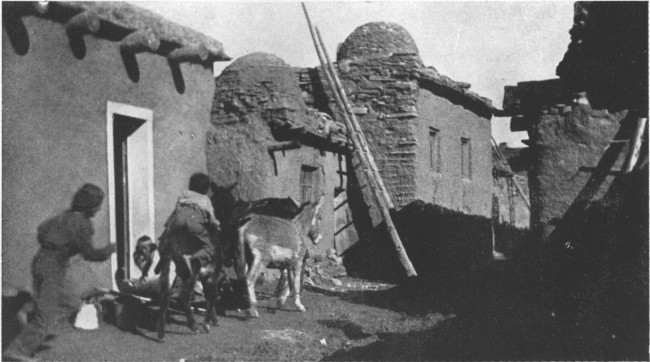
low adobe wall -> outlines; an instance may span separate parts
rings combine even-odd
[[[482,216],[468,215],[417,200],[393,214],[393,219],[405,249],[417,272],[419,278],[438,281],[455,280],[484,265],[492,258],[492,237],[491,220]],[[399,281],[405,278],[406,274],[397,256],[394,244],[385,236],[385,224],[380,224],[369,240],[362,240],[346,252],[344,263],[349,274],[366,278]]]

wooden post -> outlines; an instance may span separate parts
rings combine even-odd
[[[297,149],[301,147],[301,145],[298,141],[294,140],[290,141],[282,142],[272,144],[268,146],[267,147],[268,152],[282,151],[286,150]]]
[[[630,139],[628,153],[625,160],[625,166],[622,171],[625,173],[630,173],[633,169],[637,162],[639,157],[642,143],[642,137],[645,131],[647,123],[647,118],[643,117],[635,118],[635,125],[634,132]]]
[[[307,11],[305,4],[301,3],[304,10],[315,47],[328,84],[342,113],[351,138],[355,147],[355,153],[359,156],[364,171],[368,180],[381,213],[392,240],[395,245],[398,256],[409,277],[418,276],[402,244],[391,218],[388,205],[392,206],[380,176],[377,170],[360,127],[349,104],[344,90],[340,84],[337,75],[332,66],[329,62],[329,58],[320,38],[316,36]],[[374,164],[374,170],[370,166]],[[339,84],[334,84],[336,80]],[[322,52],[326,53],[324,57]]]

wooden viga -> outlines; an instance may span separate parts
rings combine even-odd
[[[329,87],[342,114],[355,149],[354,154],[360,161],[365,174],[391,239],[395,246],[400,261],[404,267],[409,277],[418,276],[406,252],[392,220],[389,210],[394,207],[369,148],[362,130],[350,104],[344,89],[324,46],[318,30],[313,28],[305,3],[301,3],[303,8],[314,44]]]

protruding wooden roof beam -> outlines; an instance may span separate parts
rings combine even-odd
[[[187,46],[178,48],[169,53],[168,57],[169,61],[176,63],[192,62],[193,63],[202,63],[208,61],[210,54],[207,48],[202,44],[194,46]]]
[[[160,46],[161,42],[159,38],[152,32],[148,30],[140,30],[132,33],[123,38],[120,44],[120,48],[121,52],[129,53],[134,54],[147,51],[153,52],[157,52]]]
[[[68,34],[76,36],[82,36],[86,34],[96,34],[100,29],[101,25],[100,18],[94,12],[90,11],[84,11],[69,19],[65,24],[65,28]]]
[[[301,143],[300,142],[296,140],[291,140],[293,141],[288,141],[276,143],[272,144],[268,146],[267,147],[268,152],[282,151],[294,149],[297,149],[301,147]]]

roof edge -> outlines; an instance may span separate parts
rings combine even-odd
[[[121,42],[128,36],[137,32],[142,32],[147,34],[142,44],[138,44],[136,51],[130,43],[124,47],[134,52],[140,52],[145,51],[167,57],[174,62],[188,62],[209,66],[215,61],[227,61],[232,59],[225,52],[222,43],[197,31],[165,19],[151,11],[125,2],[87,2],[65,1],[44,3],[38,2],[3,2],[3,11],[10,13],[14,17],[35,16],[64,24],[69,36],[79,36],[90,34],[96,37]]]

